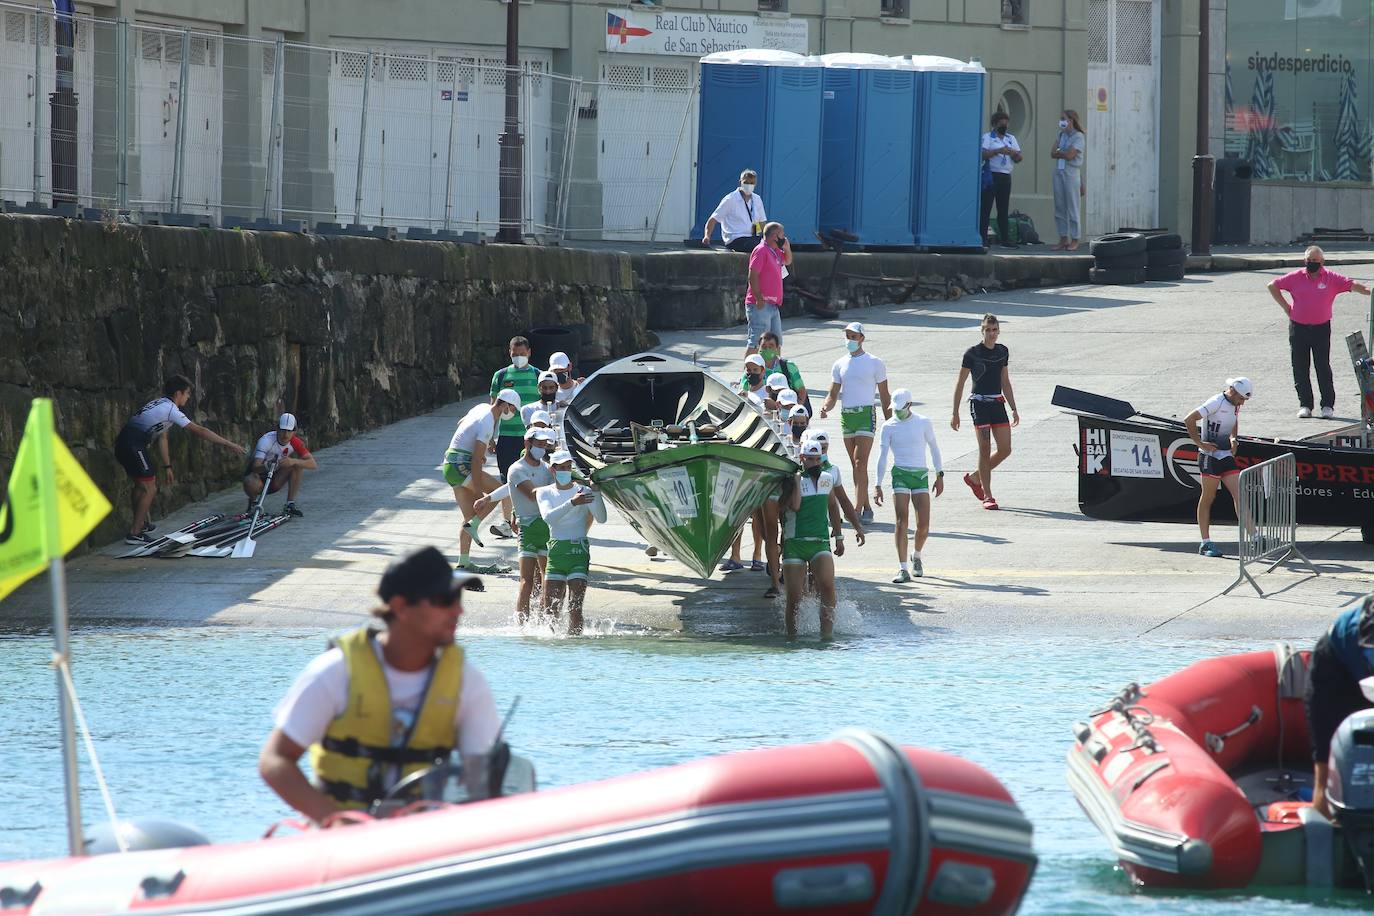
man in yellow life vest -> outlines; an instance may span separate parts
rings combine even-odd
[[[365,808],[405,777],[460,752],[467,772],[491,749],[500,732],[500,721],[487,680],[455,643],[455,629],[462,612],[462,589],[481,586],[477,576],[455,571],[436,547],[426,547],[390,564],[383,575],[377,592],[385,605],[372,611],[385,625],[384,629],[365,627],[349,632],[304,669],[274,713],[275,726],[260,752],[259,771],[264,780],[289,805],[318,823],[340,809]],[[314,783],[303,774],[298,761],[309,748]]]

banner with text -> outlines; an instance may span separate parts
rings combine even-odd
[[[799,18],[773,18],[670,11],[644,11],[623,9],[607,11],[606,50],[610,52],[701,57],[715,52],[753,48],[809,53],[809,30],[807,21]]]

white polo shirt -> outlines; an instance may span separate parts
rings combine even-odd
[[[1009,146],[1017,152],[1021,151],[1019,143],[1014,136],[1009,132],[1000,137],[994,132],[988,132],[983,135],[981,147],[984,151],[1005,146]],[[1014,164],[1010,154],[999,154],[989,159],[990,169],[993,173],[1011,174]]]
[[[727,245],[736,238],[754,236],[753,225],[756,221],[761,226],[767,222],[767,218],[762,199],[757,193],[750,195],[747,201],[742,193],[737,189],[724,197],[710,217],[720,223],[723,240]]]

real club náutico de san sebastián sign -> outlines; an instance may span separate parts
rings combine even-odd
[[[699,57],[716,52],[752,48],[791,51],[802,54],[809,54],[809,29],[806,19],[724,15],[692,12],[621,10],[607,11],[606,48],[608,52]]]

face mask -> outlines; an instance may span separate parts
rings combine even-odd
[[[858,351],[861,345],[859,341],[848,339],[846,342],[846,347],[849,353],[854,353]]]
[[[1006,134],[1007,128],[1007,124],[1003,123],[999,123],[995,129],[997,134],[1002,135]]]
[[[1065,119],[1061,119],[1058,123],[1059,128],[1062,130],[1067,130],[1069,126],[1069,122]]]
[[[757,387],[762,379],[762,375],[757,373],[750,372],[746,374],[747,380],[750,387]]]
[[[529,361],[527,356],[520,355],[512,356],[512,363],[515,368],[522,369],[526,367]]]
[[[808,465],[805,470],[808,477],[814,482],[818,481],[818,479],[821,473],[821,468],[819,464]]]
[[[754,191],[756,185],[750,184],[741,184],[741,191],[747,196],[751,195]]]
[[[897,418],[901,420],[906,420],[910,418],[911,414],[911,409],[897,409],[896,414]]]
[[[545,392],[541,391],[540,396],[541,401],[546,402],[552,402],[556,397],[556,392]]]
[[[794,440],[799,440],[804,433],[807,427],[803,424],[793,424],[791,428],[791,435]]]
[[[536,460],[542,460],[547,452],[545,448],[537,446],[530,446],[527,451],[530,457],[534,458]]]
[[[564,384],[568,379],[568,374],[565,372],[556,372],[556,379],[559,384]]]
[[[558,485],[565,486],[572,482],[572,474],[571,470],[555,470],[555,478]]]
[[[1322,268],[1322,262],[1314,261],[1307,261],[1305,266],[1308,273],[1318,273]]]
[[[507,411],[502,413],[501,417],[502,421],[509,421],[515,417],[515,411]]]
[[[777,351],[774,349],[761,349],[760,354],[767,364],[774,361],[777,356]]]

